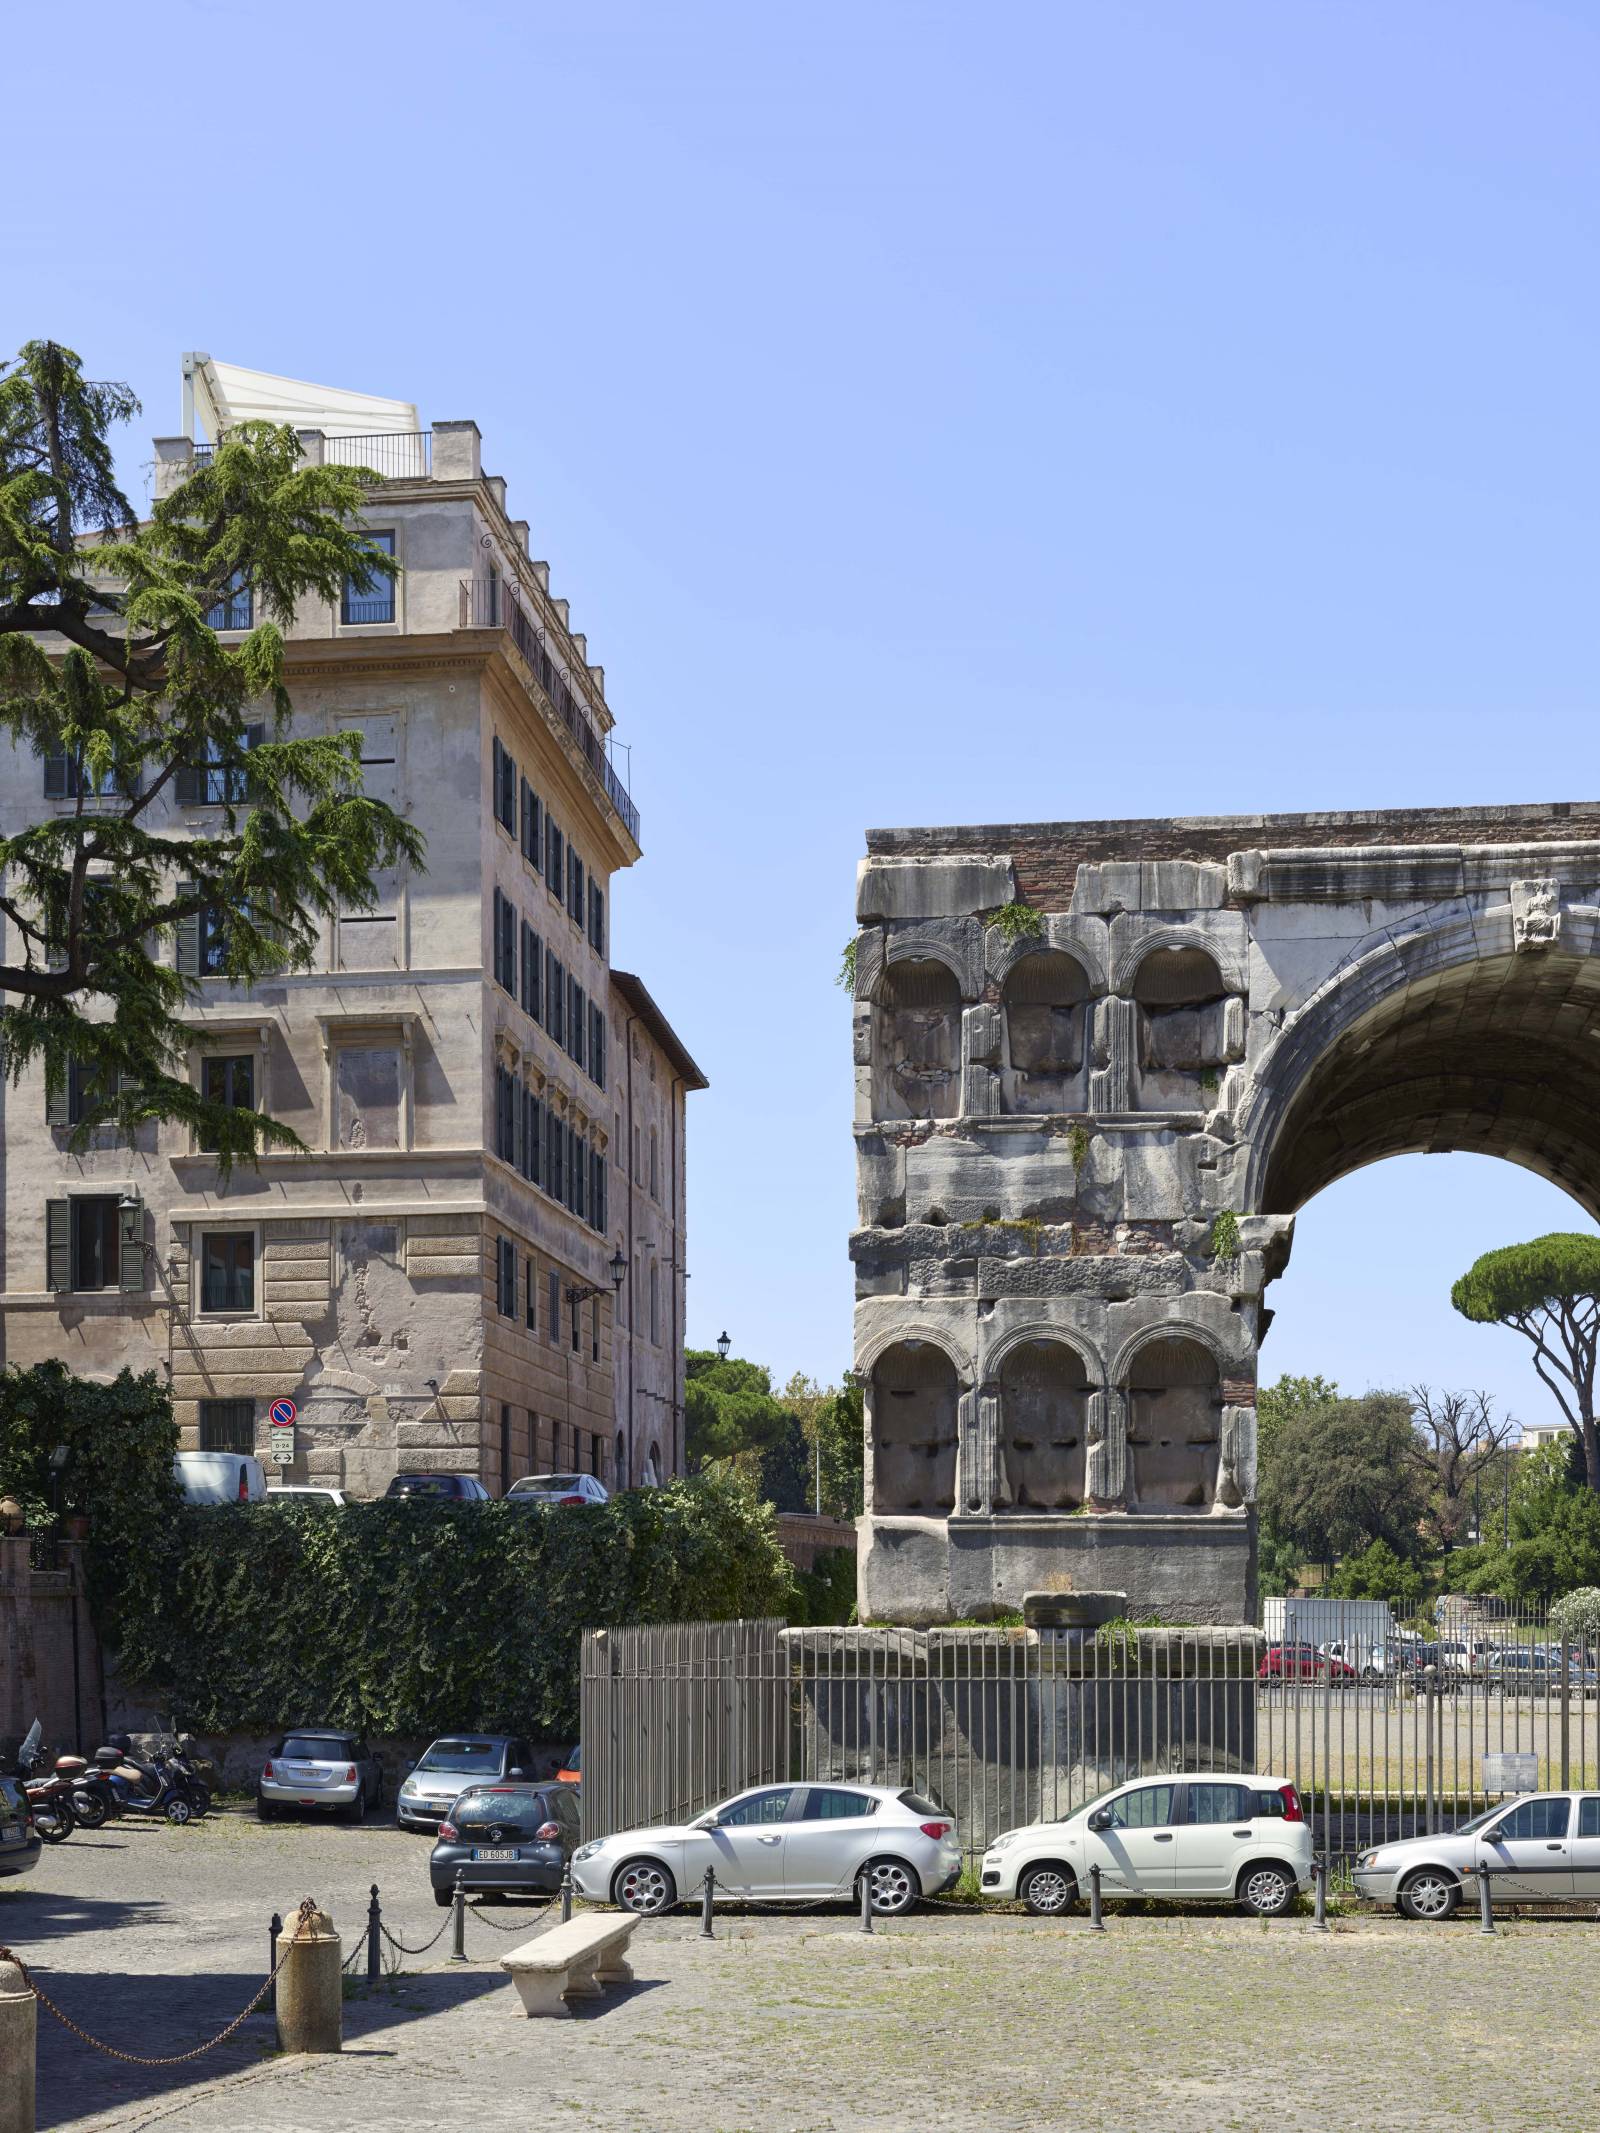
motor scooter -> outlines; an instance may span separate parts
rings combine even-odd
[[[17,1774],[22,1783],[33,1828],[45,1843],[60,1843],[73,1833],[78,1824],[71,1802],[72,1780],[69,1776],[45,1767],[41,1722],[36,1718],[18,1751]]]
[[[126,1813],[161,1818],[180,1826],[191,1822],[203,1809],[195,1799],[192,1781],[175,1770],[161,1756],[147,1762],[132,1753],[129,1735],[116,1735],[105,1749],[96,1752],[95,1762],[106,1771]],[[113,1765],[108,1760],[113,1752],[119,1758]]]

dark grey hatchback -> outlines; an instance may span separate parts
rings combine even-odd
[[[458,1873],[467,1893],[537,1894],[558,1891],[568,1858],[579,1840],[579,1816],[576,1796],[564,1786],[505,1783],[470,1788],[456,1800],[441,1828],[429,1862],[436,1903],[442,1907],[451,1902]]]
[[[16,1875],[31,1871],[38,1862],[42,1848],[41,1840],[33,1828],[25,1793],[20,1779],[9,1776],[0,1776],[0,1875]]]

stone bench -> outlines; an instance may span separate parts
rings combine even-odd
[[[629,1983],[634,1975],[626,1953],[638,1921],[636,1917],[581,1915],[513,1948],[501,1961],[500,1968],[511,1976],[528,2017],[561,2014],[572,2000],[602,1997],[604,1985]]]

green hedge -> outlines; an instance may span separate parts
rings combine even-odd
[[[194,1507],[180,1513],[162,1555],[159,1603],[123,1621],[119,1659],[124,1676],[150,1686],[184,1725],[210,1732],[322,1722],[406,1735],[460,1728],[577,1736],[578,1640],[582,1629],[634,1623],[786,1614],[794,1599],[793,1575],[778,1546],[773,1511],[733,1481],[709,1478],[621,1494],[603,1507],[516,1508],[502,1503],[450,1504],[415,1498],[329,1506],[309,1501],[238,1507]]]

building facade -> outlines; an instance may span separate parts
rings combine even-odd
[[[388,477],[368,494],[367,525],[401,565],[393,587],[349,587],[336,607],[304,602],[285,645],[295,732],[359,731],[367,789],[405,813],[427,838],[425,869],[386,878],[376,911],[339,913],[326,924],[317,964],[241,991],[206,970],[214,952],[203,921],[182,930],[173,953],[199,983],[190,1071],[214,1093],[267,1110],[296,1130],[307,1152],[269,1155],[226,1178],[184,1130],[144,1127],[134,1146],[107,1130],[80,1154],[69,1149],[75,1090],[47,1108],[41,1068],[4,1092],[4,1331],[9,1362],[57,1357],[89,1374],[153,1366],[169,1373],[186,1447],[252,1448],[276,1460],[284,1476],[376,1495],[401,1470],[464,1470],[497,1491],[523,1472],[574,1466],[616,1480],[618,1291],[635,1190],[625,1159],[626,1001],[613,1001],[609,965],[613,881],[640,857],[638,812],[610,759],[605,684],[496,477],[483,473],[477,425],[457,421],[391,438],[300,431],[304,454],[378,467]],[[0,804],[7,833],[66,800],[71,771],[12,748],[0,760]],[[175,834],[205,833],[225,795],[199,765],[159,801]],[[167,493],[207,446],[157,439],[157,493]],[[682,1311],[672,1312],[660,1370],[681,1381]],[[245,590],[215,620],[243,630],[253,619]],[[681,1437],[661,1438],[660,1474],[676,1471]],[[672,1258],[682,1263],[682,1199],[673,1201]],[[280,1401],[298,1411],[288,1430],[269,1419]]]
[[[1030,1591],[1127,1594],[1126,1612],[1181,1622],[1255,1619],[1256,1383],[1269,1283],[1286,1270],[1297,1209],[1340,1176],[1392,1153],[1462,1150],[1502,1156],[1563,1185],[1591,1216],[1600,1210],[1600,1140],[1591,1086],[1600,1022],[1600,805],[1544,806],[872,831],[859,881],[855,1019],[857,1177],[855,1365],[865,1389],[867,1489],[859,1573],[862,1618],[934,1623],[1018,1608]]]

